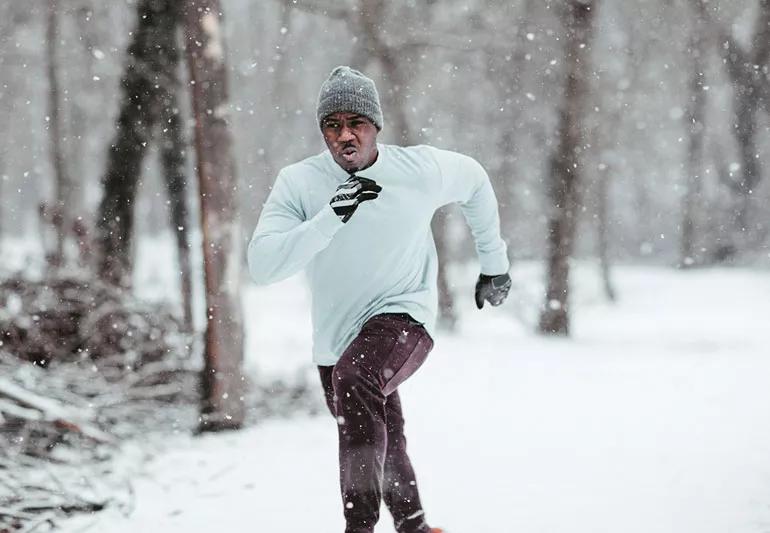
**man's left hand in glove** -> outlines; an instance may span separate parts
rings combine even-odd
[[[478,309],[482,309],[486,299],[492,306],[498,306],[504,302],[507,297],[512,283],[509,275],[506,273],[499,275],[493,276],[482,274],[479,277],[475,287],[475,301]]]

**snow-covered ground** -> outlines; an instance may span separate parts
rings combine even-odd
[[[539,338],[520,322],[540,288],[538,268],[521,264],[512,271],[518,286],[506,306],[478,311],[472,305],[473,269],[456,274],[462,321],[459,333],[440,335],[426,365],[400,389],[405,406],[407,434],[429,521],[454,533],[761,533],[770,531],[770,328],[770,272],[733,269],[681,271],[650,267],[618,267],[615,273],[620,300],[614,305],[602,300],[594,267],[582,264],[577,270],[574,334],[570,340]],[[115,510],[67,521],[64,531],[191,533],[195,532],[342,533],[343,528],[336,470],[336,428],[330,416],[272,420],[239,432],[199,437],[179,435],[134,477],[135,507],[128,518]],[[266,288],[248,287],[244,295],[247,329],[247,367],[250,374],[272,377],[306,372],[311,374],[308,296],[300,277]],[[384,510],[376,533],[393,533],[390,518]]]

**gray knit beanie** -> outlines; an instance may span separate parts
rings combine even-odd
[[[383,127],[383,118],[378,93],[373,81],[360,72],[347,66],[338,66],[333,70],[328,78],[322,85],[319,93],[317,109],[317,119],[320,126],[322,120],[329,115],[338,112],[344,112],[357,113],[370,119],[379,131]]]

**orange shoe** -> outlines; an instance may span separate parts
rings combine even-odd
[[[430,532],[433,533],[446,533],[445,530],[444,530],[440,528],[431,528]]]

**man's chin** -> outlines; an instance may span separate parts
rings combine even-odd
[[[352,160],[349,160],[341,156],[336,158],[336,161],[340,167],[349,172],[354,172],[360,169],[360,163],[357,158]]]

